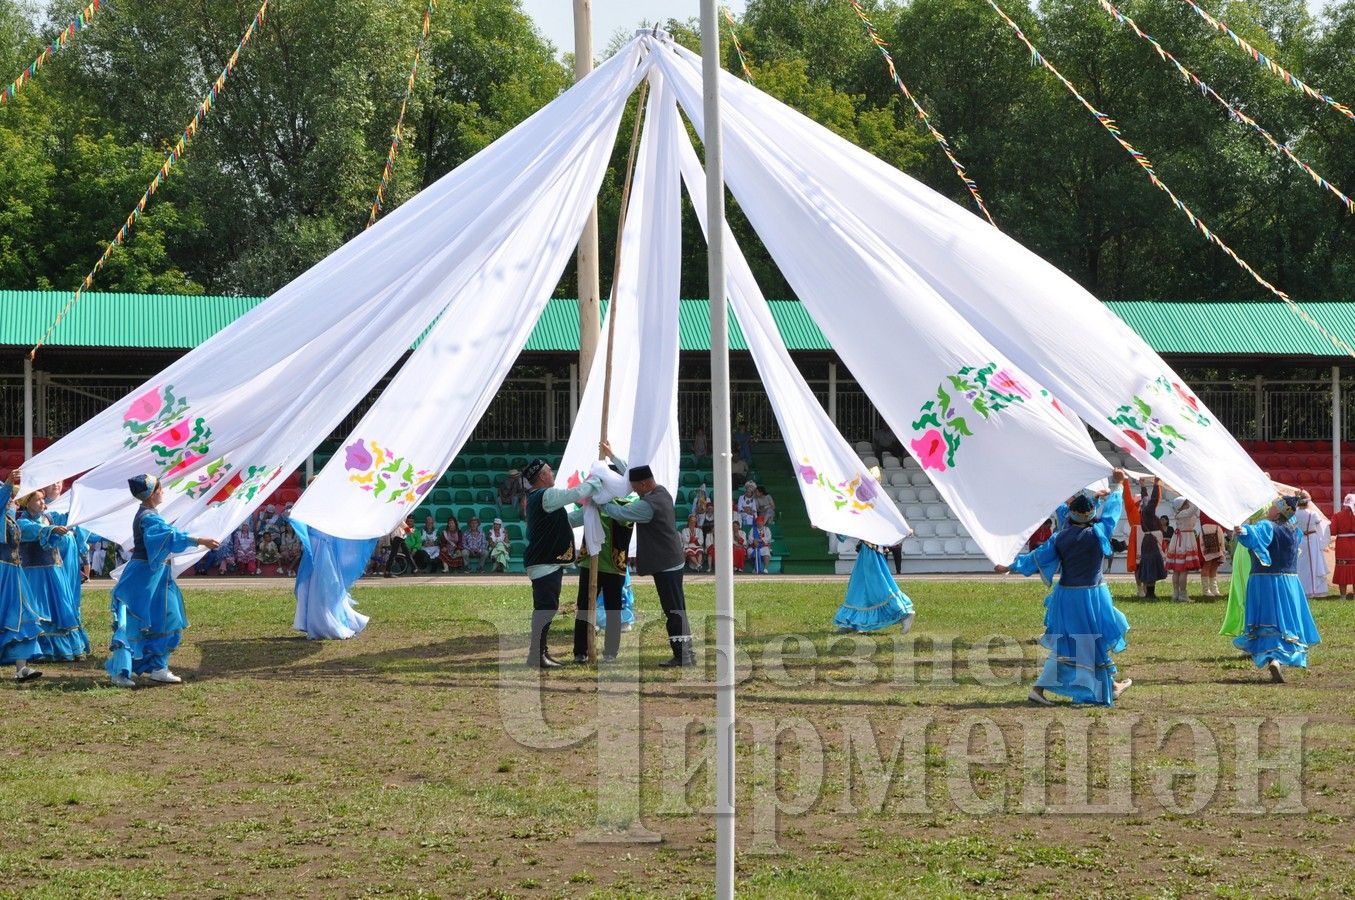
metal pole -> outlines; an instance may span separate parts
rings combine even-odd
[[[24,457],[25,461],[29,460],[33,455],[34,420],[33,397],[33,371],[31,358],[25,357],[23,361],[23,392],[24,414]]]
[[[840,431],[837,416],[837,377],[838,373],[836,361],[828,363],[828,405],[827,409],[829,418]]]
[[[1256,440],[1266,440],[1265,413],[1264,382],[1263,376],[1258,374],[1255,378],[1255,394]]]
[[[586,380],[596,352],[600,331],[599,232],[597,204],[595,200],[583,230],[576,254],[580,334],[579,354],[582,377]],[[593,70],[592,0],[573,0],[575,41],[575,77],[578,82]]]
[[[1339,509],[1342,497],[1341,470],[1341,437],[1342,433],[1340,369],[1339,365],[1332,365],[1332,467],[1333,489],[1333,507]]]
[[[705,161],[707,177],[708,261],[711,351],[712,454],[714,459],[715,537],[717,552],[716,585],[716,897],[722,900],[733,898],[735,874],[735,710],[734,604],[731,515],[733,507],[729,373],[728,316],[724,246],[725,213],[719,80],[721,69],[717,0],[701,0]]]
[[[548,372],[545,377],[546,440],[553,443],[556,438],[556,406],[553,374]]]
[[[570,426],[572,431],[574,424],[576,420],[579,402],[579,369],[578,364],[571,363],[569,369],[569,392]]]

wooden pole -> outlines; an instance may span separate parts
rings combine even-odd
[[[579,368],[584,380],[588,377],[596,351],[600,328],[599,244],[597,204],[595,200],[585,225],[576,253],[577,291],[579,308],[580,338]],[[573,0],[574,24],[574,73],[576,82],[587,76],[593,68],[592,0]]]
[[[603,393],[600,422],[599,459],[602,459],[600,445],[608,440],[609,410],[613,371],[613,361],[618,293],[617,287],[620,278],[622,245],[633,179],[635,163],[648,90],[648,81],[643,81],[640,86],[618,220],[612,280],[608,313],[608,341],[605,361]],[[588,631],[588,655],[590,664],[597,662],[595,613],[599,588],[599,555],[590,556],[590,587],[586,612]]]

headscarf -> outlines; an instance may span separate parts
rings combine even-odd
[[[1068,518],[1072,523],[1080,525],[1090,525],[1096,518],[1096,506],[1086,494],[1080,493],[1070,499],[1068,507]]]
[[[1355,514],[1355,493],[1350,493],[1345,495],[1342,502],[1342,506],[1349,509]]]
[[[1272,505],[1273,508],[1284,513],[1287,519],[1293,518],[1297,511],[1298,507],[1299,497],[1293,495],[1276,497]]]

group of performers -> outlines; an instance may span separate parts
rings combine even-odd
[[[660,664],[666,667],[693,666],[695,661],[683,587],[686,557],[676,524],[674,499],[666,488],[656,482],[648,465],[629,466],[603,441],[599,455],[611,461],[611,469],[629,480],[633,496],[606,501],[599,510],[604,537],[598,557],[598,593],[605,611],[602,663],[614,663],[618,657],[625,610],[624,603],[630,567],[639,577],[652,576],[665,617],[672,657]],[[589,569],[576,548],[573,528],[583,523],[584,512],[581,505],[572,512],[565,510],[569,504],[585,504],[601,492],[602,481],[594,475],[572,488],[556,488],[553,469],[544,459],[537,458],[525,467],[522,474],[530,489],[527,499],[527,544],[524,559],[533,594],[533,613],[527,665],[544,669],[560,668],[562,664],[549,653],[549,628],[559,610],[564,568],[579,562],[579,579],[573,649],[575,663],[588,663],[588,608],[593,596]],[[633,532],[637,555],[632,563],[629,552]]]
[[[46,504],[60,496],[60,484],[16,498],[14,494],[21,480],[17,469],[0,488],[5,520],[5,546],[0,573],[0,664],[13,663],[15,680],[22,682],[43,676],[32,662],[80,660],[90,653],[90,643],[81,618],[81,584],[88,575],[87,535],[82,529],[67,527],[65,514],[47,512]]]

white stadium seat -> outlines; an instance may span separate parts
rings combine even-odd
[[[920,469],[920,465],[912,456],[907,456],[902,460],[903,468],[910,470]]]
[[[951,538],[944,541],[944,552],[948,555],[963,555],[965,551],[963,542],[957,538]]]
[[[922,554],[930,556],[942,555],[943,551],[943,545],[939,540],[933,539],[926,539],[922,541]]]
[[[936,536],[944,538],[955,537],[957,533],[957,527],[956,523],[950,520],[943,520],[936,523]]]
[[[956,535],[962,538],[966,538],[970,537],[970,534],[965,526],[962,524],[957,523],[957,528]]]
[[[887,469],[901,467],[901,462],[894,454],[886,452],[883,455],[882,466]]]
[[[924,471],[920,470],[910,471],[909,476],[912,484],[916,486],[929,486],[931,483],[929,478]]]
[[[889,476],[889,484],[895,486],[906,486],[910,484],[909,478],[908,474],[902,471],[894,471]]]
[[[898,487],[896,493],[896,497],[899,503],[916,503],[918,498],[918,493],[916,489],[909,486]]]
[[[973,555],[981,555],[981,551],[979,545],[971,539],[965,539],[964,544],[966,553]]]
[[[919,501],[926,503],[935,503],[940,501],[939,494],[934,487],[924,487],[919,490]]]
[[[927,511],[925,506],[918,504],[907,504],[903,510],[905,518],[911,521],[919,520],[927,518]]]
[[[915,554],[920,552],[920,541],[915,537],[909,536],[911,537],[906,538],[903,545],[903,552]]]
[[[935,524],[927,520],[923,519],[910,522],[914,529],[914,533],[919,537],[923,538],[927,538],[935,536]]]
[[[868,442],[859,442],[854,445],[854,448],[858,455],[870,455],[873,451],[873,446]]]
[[[945,504],[935,503],[926,506],[926,517],[932,520],[949,519],[949,512]]]

